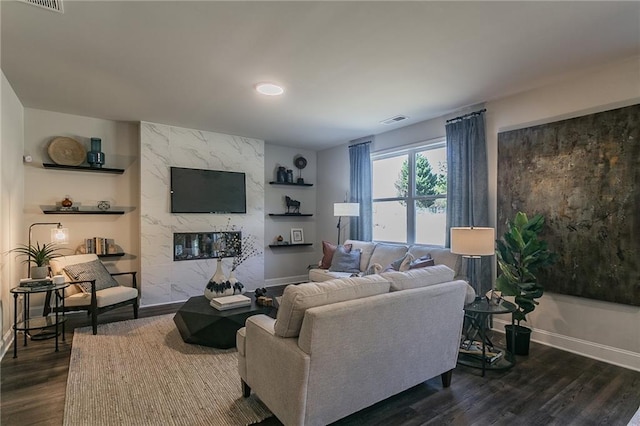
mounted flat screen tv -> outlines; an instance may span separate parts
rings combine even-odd
[[[245,173],[224,171],[171,167],[171,213],[212,213],[217,214],[240,213],[246,213],[246,196]]]

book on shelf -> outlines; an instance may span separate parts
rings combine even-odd
[[[100,255],[109,254],[113,254],[117,252],[114,240],[112,239],[101,237],[94,237],[85,239],[85,253],[92,253]]]
[[[242,295],[234,295],[230,296],[211,298],[210,305],[218,310],[224,310],[237,308],[251,305],[251,300],[249,297]]]
[[[482,342],[473,340],[474,341],[466,340],[461,343],[459,352],[467,356],[481,360],[483,355]],[[490,346],[485,346],[484,358],[487,363],[493,363],[499,360],[503,355],[503,351],[497,350]]]

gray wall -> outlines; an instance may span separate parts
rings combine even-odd
[[[294,148],[270,144],[265,144],[265,233],[264,237],[265,245],[265,285],[274,285],[306,281],[308,276],[307,266],[318,262],[321,251],[321,242],[317,237],[316,221],[317,217],[317,157],[315,151]],[[294,181],[299,176],[298,171],[293,164],[294,158],[300,155],[307,159],[307,165],[302,171],[302,177],[306,183],[310,183],[314,186],[299,186],[272,185],[268,183],[276,180],[276,171],[279,165],[294,170]],[[274,243],[278,235],[282,236],[285,241],[290,241],[290,234],[291,228],[302,228],[304,233],[304,242],[313,243],[311,247],[299,247],[269,248],[268,245]],[[300,212],[313,214],[313,217],[272,217],[269,213],[282,213],[286,212],[285,195],[301,202]]]

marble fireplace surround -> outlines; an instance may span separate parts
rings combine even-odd
[[[176,127],[142,121],[140,125],[141,160],[140,164],[141,262],[141,305],[150,305],[186,300],[190,297],[203,294],[205,285],[216,270],[216,259],[204,259],[185,262],[174,262],[174,233],[194,233],[224,230],[233,225],[244,234],[250,234],[256,237],[257,247],[264,247],[264,141],[217,133]],[[246,173],[247,214],[170,214],[170,166],[242,172]],[[264,285],[264,255],[249,259],[237,269],[236,275],[248,291]],[[223,269],[227,275],[230,270],[232,258],[223,259]]]

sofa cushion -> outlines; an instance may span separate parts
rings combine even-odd
[[[361,254],[360,250],[354,249],[348,249],[342,246],[338,246],[335,251],[329,271],[334,272],[339,272],[360,273],[360,256]]]
[[[408,247],[404,245],[395,244],[377,243],[374,249],[370,259],[369,264],[377,263],[381,265],[389,265],[396,260],[404,257],[408,250]]]
[[[70,265],[68,265],[63,268],[66,273],[76,281],[87,280],[95,280],[95,285],[96,291],[118,286],[118,282],[111,276],[101,261],[97,259],[92,261]],[[83,288],[85,292],[91,292],[91,283],[86,282],[78,284]]]
[[[449,248],[445,248],[440,246],[416,245],[410,247],[408,250],[416,259],[428,254],[433,258],[436,265],[445,265],[454,270],[455,277],[464,277],[466,272],[463,268],[462,256],[451,253]]]
[[[138,295],[138,290],[135,288],[124,286],[117,286],[104,289],[96,292],[97,306],[99,308],[130,300],[136,298]],[[90,306],[91,302],[91,295],[88,293],[77,293],[65,298],[65,307],[73,307]]]
[[[322,241],[323,257],[320,262],[320,269],[329,269],[331,265],[334,254],[336,250],[337,246],[325,241]],[[343,247],[349,252],[352,248],[352,244],[346,244]]]
[[[453,280],[454,276],[454,271],[445,265],[434,265],[436,266],[415,269],[404,272],[393,271],[380,273],[380,276],[391,283],[391,291],[397,291],[420,287],[424,287]]]
[[[435,266],[435,261],[431,258],[432,257],[428,254],[412,261],[409,266],[409,269],[414,269],[426,267],[431,266]]]
[[[406,253],[404,256],[392,262],[385,269],[384,267],[384,272],[393,271],[398,271],[402,272],[406,271],[410,269],[410,265],[414,258],[410,253]]]
[[[306,309],[314,307],[381,294],[389,292],[390,283],[379,275],[369,275],[371,276],[338,279],[316,283],[307,283],[296,285],[290,285],[285,288],[278,311],[274,328],[275,334],[281,337],[295,337],[299,335]]]
[[[347,240],[344,245],[349,244],[355,249],[361,250],[361,254],[360,271],[366,271],[371,264],[370,259],[376,245],[376,243],[356,240]]]
[[[344,278],[349,277],[353,275],[353,273],[347,272],[332,272],[327,269],[322,269],[317,268],[309,270],[309,281],[314,282],[320,282],[327,281],[340,278]]]

